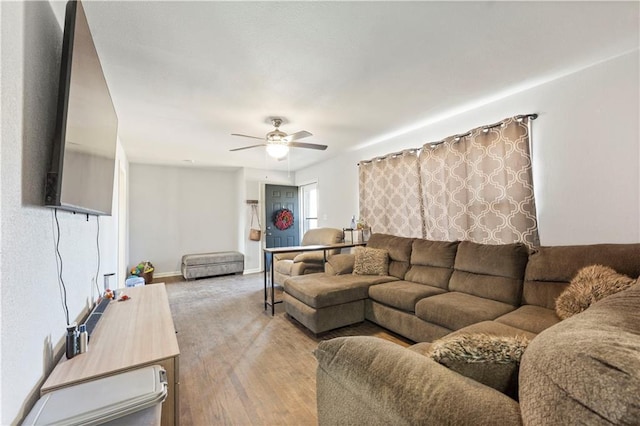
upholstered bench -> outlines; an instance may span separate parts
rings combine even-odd
[[[183,277],[187,280],[197,278],[237,273],[243,273],[244,267],[244,254],[233,251],[227,251],[225,252],[218,252],[195,254],[190,254],[182,256],[182,264],[181,269]]]

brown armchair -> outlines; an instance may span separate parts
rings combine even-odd
[[[313,251],[311,252],[299,252],[276,254],[273,259],[274,265],[274,283],[282,285],[288,277],[307,274],[322,272],[324,271],[324,255],[323,251]],[[343,242],[343,233],[341,229],[327,228],[318,228],[307,231],[304,235],[301,244],[302,246],[315,245],[337,244]],[[340,252],[340,250],[331,250],[327,252],[327,257]]]

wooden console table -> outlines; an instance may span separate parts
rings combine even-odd
[[[264,309],[266,310],[268,305],[270,305],[272,309],[272,317],[275,313],[275,304],[283,302],[281,300],[276,302],[274,294],[274,263],[273,258],[274,254],[278,254],[298,252],[323,251],[323,259],[326,264],[327,258],[327,251],[366,245],[365,241],[356,243],[343,243],[323,245],[317,245],[295,246],[271,248],[263,248],[264,262]],[[267,289],[268,285],[267,280],[267,266],[268,255],[271,255],[270,272],[271,294],[270,300],[268,300]]]
[[[107,308],[94,330],[89,343],[89,350],[69,360],[64,356],[52,372],[41,389],[41,395],[62,388],[150,365],[160,365],[167,371],[168,387],[168,395],[162,406],[162,426],[179,425],[179,349],[164,283],[155,284],[118,290],[118,295],[127,294],[132,299],[122,302],[112,301]]]

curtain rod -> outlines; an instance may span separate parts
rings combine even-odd
[[[520,114],[500,121],[496,123],[479,127],[486,133],[491,129],[497,127],[502,126],[508,119],[512,118],[521,123],[526,118],[533,120],[538,118],[538,113],[531,113],[529,114]],[[412,153],[420,151],[422,147],[418,148],[412,148],[401,151],[388,154],[374,158],[370,160],[363,160],[357,163],[357,167],[363,164],[369,164],[375,161],[381,161],[389,157],[395,158],[400,155],[404,155],[406,153]],[[472,131],[471,130],[465,133],[452,136],[456,142],[460,141],[461,139],[470,135]],[[424,143],[429,146],[433,147],[443,144],[445,140]]]

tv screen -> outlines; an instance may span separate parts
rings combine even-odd
[[[117,118],[106,81],[81,2],[71,1],[67,4],[63,42],[56,128],[53,142],[52,159],[46,182],[45,205],[51,207],[78,212],[100,215],[111,215],[114,180],[117,139]]]

